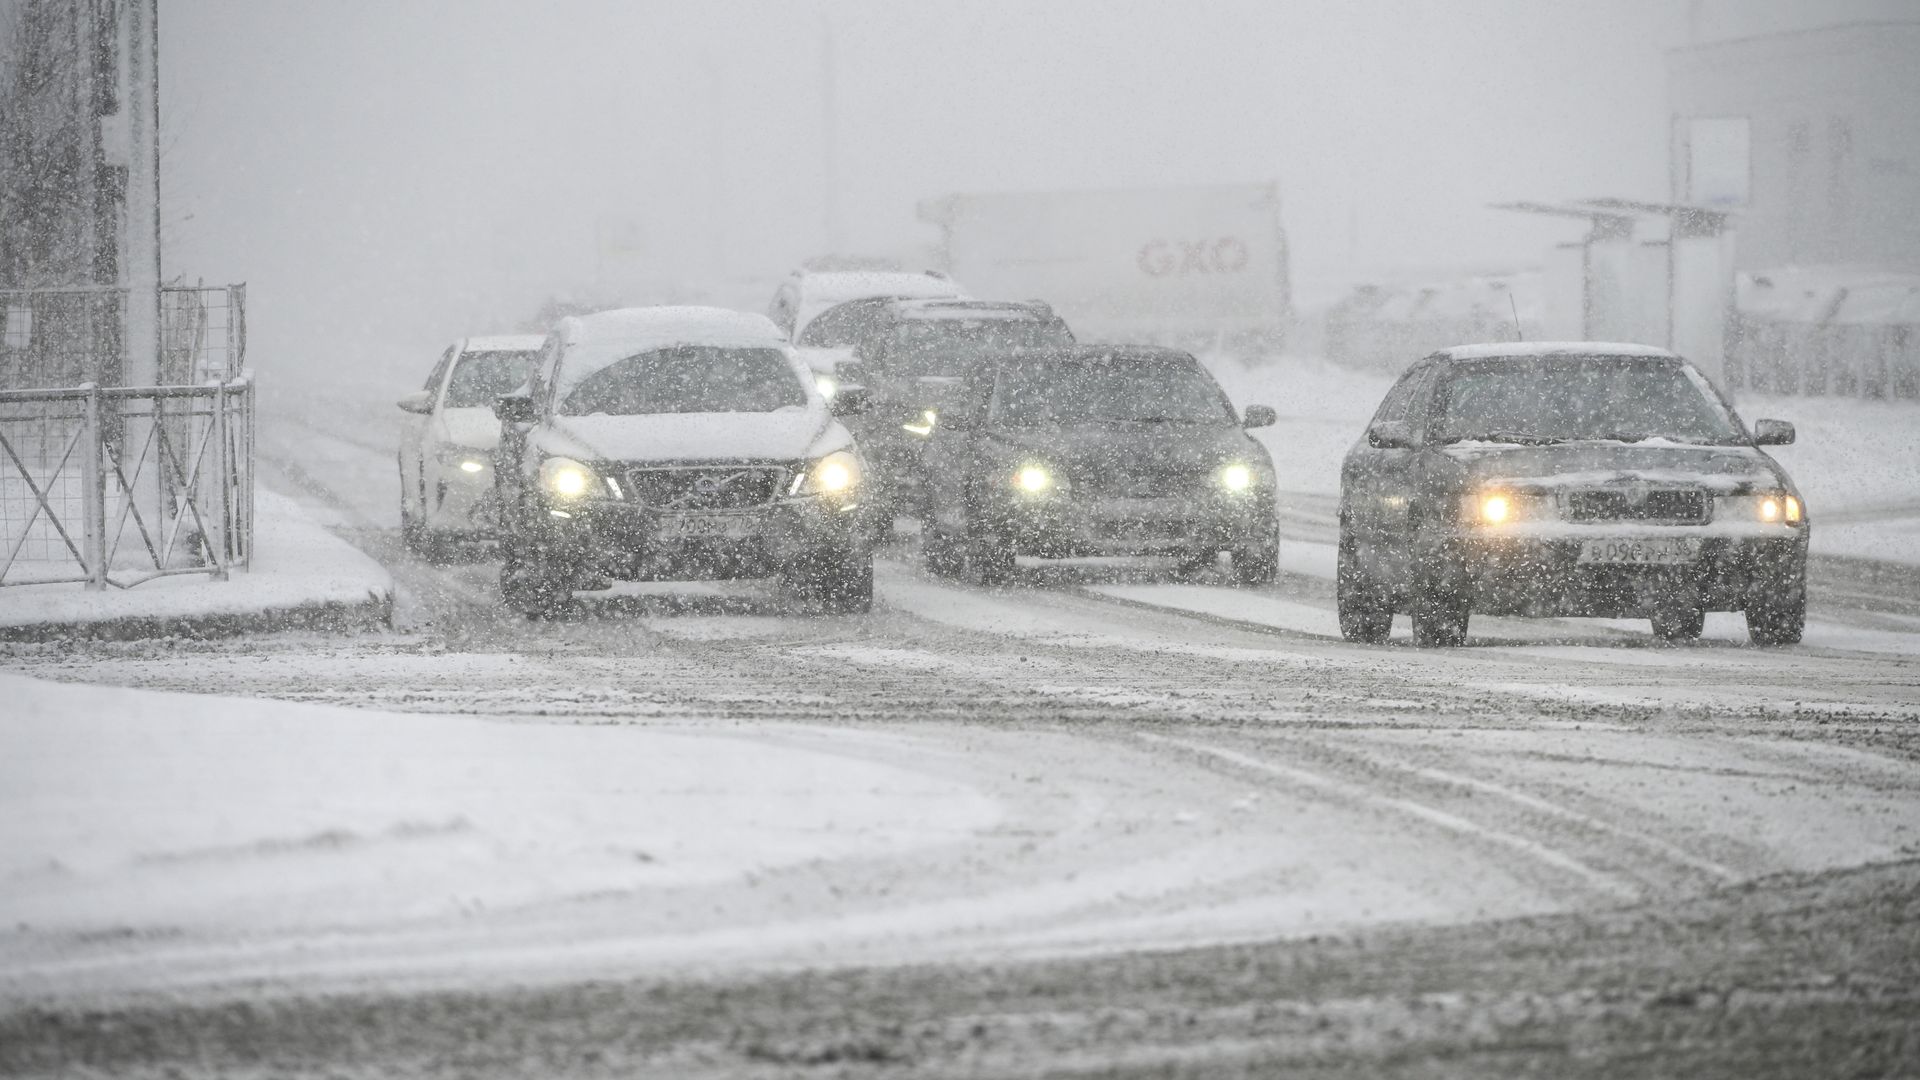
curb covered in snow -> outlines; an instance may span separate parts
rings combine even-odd
[[[255,556],[251,571],[235,571],[225,583],[198,576],[163,578],[127,589],[92,593],[75,584],[0,587],[0,640],[126,639],[167,636],[211,637],[285,629],[353,630],[388,625],[393,607],[393,584],[385,568],[316,522],[292,499],[264,490],[256,490]]]

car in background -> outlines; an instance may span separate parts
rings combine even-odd
[[[872,313],[891,300],[921,298],[964,298],[965,292],[947,276],[936,271],[907,271],[875,261],[813,260],[791,274],[778,288],[769,306],[768,316],[785,332],[803,360],[816,372],[822,392],[830,396],[837,388],[836,365],[850,357],[853,349],[871,328]]]
[[[893,300],[874,309],[868,329],[839,373],[846,385],[866,391],[866,408],[854,420],[856,436],[874,469],[875,526],[888,528],[896,515],[921,515],[926,503],[920,458],[948,397],[968,367],[980,358],[1013,349],[1072,345],[1076,340],[1067,325],[1043,301]]]
[[[861,516],[866,467],[850,433],[840,424],[780,331],[763,316],[705,307],[658,307],[617,310],[562,320],[550,334],[526,388],[497,402],[503,433],[498,476],[504,562],[501,584],[504,601],[533,617],[562,611],[574,590],[610,587],[612,580],[667,580],[777,577],[792,590],[838,612],[867,611],[872,596],[872,558]],[[859,394],[839,398],[840,409],[858,408]]]
[[[1535,616],[1649,618],[1656,636],[1672,642],[1697,638],[1708,611],[1742,611],[1753,643],[1797,643],[1804,627],[1810,513],[1786,472],[1760,448],[1794,441],[1792,424],[1760,419],[1751,430],[1694,366],[1665,349],[1602,343],[1524,343],[1444,349],[1413,365],[1393,386],[1342,465],[1337,592],[1340,627],[1348,640],[1377,643],[1388,638],[1394,612],[1408,613],[1421,646],[1463,643],[1471,613]]]
[[[1129,555],[1176,556],[1190,569],[1214,565],[1220,552],[1230,552],[1235,579],[1250,586],[1274,580],[1279,548],[1274,472],[1268,451],[1245,430],[1273,424],[1277,417],[1268,406],[1250,406],[1242,420],[1212,376],[1187,352],[1142,346],[1059,346],[984,355],[965,369],[927,444],[925,459],[929,512],[922,532],[925,563],[934,574],[968,576],[987,583],[1005,580],[1019,555],[1053,558]]]
[[[398,455],[401,492],[400,513],[403,540],[410,551],[426,557],[442,557],[453,543],[489,539],[494,528],[492,460],[500,429],[493,411],[494,400],[524,383],[543,340],[539,335],[467,337],[446,349],[421,390],[406,395],[396,403],[406,415]]]

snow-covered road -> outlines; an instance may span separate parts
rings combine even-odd
[[[1307,509],[1284,578],[1270,589],[1236,590],[1211,573],[1177,580],[1151,563],[1025,567],[1014,587],[987,591],[925,576],[906,537],[883,555],[872,616],[820,618],[753,584],[622,587],[568,621],[529,624],[496,606],[490,560],[432,567],[404,556],[392,520],[392,466],[374,433],[307,423],[262,431],[270,479],[303,494],[391,570],[400,589],[394,632],[341,639],[292,634],[226,641],[9,648],[6,668],[45,679],[223,696],[239,702],[143,697],[133,709],[82,700],[113,691],[50,687],[19,694],[47,714],[111,716],[88,724],[36,724],[16,710],[0,796],[39,812],[5,814],[0,995],[30,999],[166,988],[464,985],[913,960],[1110,952],[1681,900],[1734,882],[1912,858],[1920,848],[1920,587],[1817,591],[1807,646],[1776,651],[1745,648],[1731,619],[1693,648],[1662,648],[1629,622],[1479,620],[1466,649],[1358,648],[1339,641]]]

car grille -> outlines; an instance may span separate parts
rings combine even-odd
[[[714,467],[636,468],[626,471],[627,499],[661,510],[721,510],[744,509],[765,505],[780,495],[791,473],[789,468],[777,466],[718,466]]]
[[[1071,477],[1074,495],[1083,497],[1106,498],[1145,498],[1190,497],[1207,492],[1211,477],[1211,472],[1195,470],[1136,470],[1100,469]]]
[[[1618,521],[1679,524],[1701,524],[1707,521],[1709,504],[1705,493],[1698,489],[1660,488],[1609,488],[1571,491],[1567,496],[1566,511],[1568,519],[1574,521]]]

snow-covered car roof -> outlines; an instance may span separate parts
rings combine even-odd
[[[564,348],[556,379],[556,394],[563,396],[584,378],[613,363],[640,352],[679,345],[774,349],[786,355],[799,376],[806,370],[794,359],[787,340],[767,316],[714,307],[696,306],[663,306],[619,309],[563,319],[558,326]]]
[[[803,303],[810,307],[828,305],[865,298],[959,297],[963,292],[950,278],[930,271],[821,271],[802,274],[800,283]]]
[[[1433,356],[1444,360],[1465,360],[1499,358],[1523,358],[1562,355],[1612,356],[1635,356],[1679,359],[1678,355],[1662,348],[1639,344],[1608,342],[1511,342],[1455,346],[1437,351]]]
[[[1037,320],[1051,318],[1054,314],[1049,306],[1040,302],[996,301],[944,298],[926,300],[902,300],[895,306],[901,315],[919,319],[962,319],[997,318]]]
[[[538,351],[544,343],[544,338],[540,335],[485,335],[465,338],[462,344],[462,352],[527,352]]]

